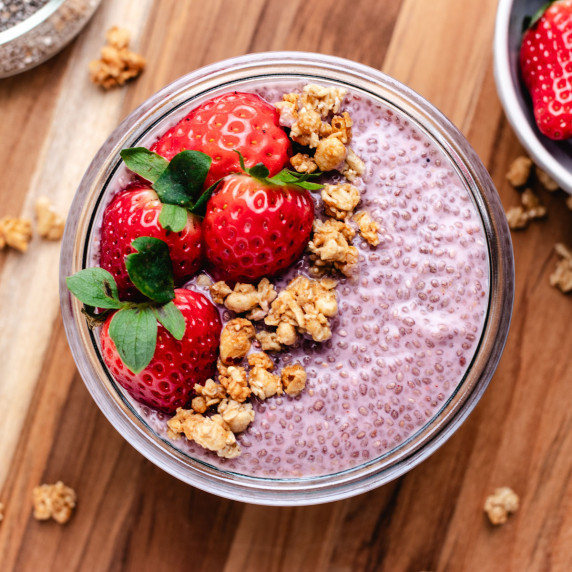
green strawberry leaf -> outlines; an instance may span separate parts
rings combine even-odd
[[[208,155],[198,151],[182,151],[174,157],[154,184],[153,186],[162,203],[187,207],[194,203],[199,198],[212,161]]]
[[[206,206],[208,201],[212,195],[218,185],[221,183],[222,179],[220,179],[214,183],[207,189],[203,193],[192,207],[191,212],[199,216],[204,217],[206,212]]]
[[[177,306],[172,301],[168,303],[160,306],[153,306],[152,310],[156,318],[176,340],[182,340],[186,327],[184,316]]]
[[[130,254],[125,258],[126,268],[130,278],[139,291],[149,298],[159,303],[166,303],[174,299],[174,282],[172,265],[168,245],[162,240],[151,237],[139,237],[132,242],[132,246],[138,252]]]
[[[139,175],[145,179],[154,183],[158,180],[163,172],[167,169],[169,162],[161,156],[142,147],[124,149],[120,151],[120,155],[129,170]]]
[[[117,286],[112,274],[101,268],[88,268],[78,272],[75,274],[66,278],[66,284],[71,293],[77,297],[80,301],[89,306],[110,309],[118,309],[122,307],[122,303],[119,299]]]
[[[270,173],[269,169],[262,163],[258,163],[250,168],[246,170],[252,177],[259,179],[267,179]]]
[[[142,305],[131,308],[124,308],[115,313],[111,320],[109,328],[109,334],[115,345],[122,361],[134,373],[139,373],[149,364],[155,352],[158,326],[154,313],[148,305]]]
[[[160,224],[165,230],[169,230],[173,232],[180,232],[185,228],[188,218],[187,211],[184,207],[168,204],[162,204],[161,212],[158,219]]]

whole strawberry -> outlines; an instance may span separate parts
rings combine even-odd
[[[279,115],[276,109],[257,95],[249,93],[232,92],[209,100],[193,110],[183,119],[161,137],[150,149],[169,160],[182,150],[198,150],[213,158],[213,163],[205,183],[205,188],[228,174],[239,171],[239,163],[235,150],[241,153],[247,166],[251,167],[258,163],[263,163],[268,169],[271,175],[277,174],[287,163],[291,152],[291,143],[285,131],[279,124]]]
[[[259,165],[241,174],[232,175],[226,178],[208,202],[206,214],[203,223],[203,234],[205,246],[205,254],[217,278],[233,281],[255,281],[264,276],[270,276],[287,268],[300,257],[310,238],[314,216],[314,203],[307,189],[321,186],[303,181],[296,182],[296,177],[285,171],[286,177],[267,179],[268,170]]]
[[[127,257],[126,264],[130,278],[145,298],[144,302],[136,303],[121,300],[113,275],[101,268],[87,268],[66,279],[69,290],[85,305],[84,310],[90,327],[103,324],[100,333],[101,353],[110,373],[137,401],[167,413],[174,413],[177,408],[185,406],[193,396],[195,384],[202,384],[215,373],[221,329],[220,317],[214,305],[202,294],[184,289],[174,290],[169,249],[164,241],[152,237],[140,237],[132,243],[134,252]],[[95,308],[104,310],[95,314]]]
[[[520,52],[520,63],[523,79],[531,95],[536,123],[540,131],[551,139],[560,140],[572,137],[572,0],[562,0],[553,2],[532,18],[531,25],[524,34]]]
[[[125,265],[125,258],[134,251],[131,246],[133,240],[141,236],[149,236],[161,239],[168,244],[172,261],[175,285],[180,287],[198,270],[202,262],[202,237],[200,216],[204,214],[206,201],[212,190],[203,191],[203,185],[211,164],[211,159],[202,153],[195,151],[186,151],[178,154],[170,161],[144,148],[133,148],[120,151],[127,167],[139,176],[138,180],[116,195],[104,211],[101,233],[100,250],[100,265],[114,276],[122,299],[129,300],[140,298],[138,290],[129,278]],[[141,182],[145,178],[149,183]]]
[[[161,239],[168,245],[173,266],[173,271],[175,284],[182,285],[199,269],[202,259],[202,232],[200,219],[192,213],[184,213],[187,219],[184,228],[178,232],[173,232],[162,227],[159,222],[162,205],[154,189],[143,186],[134,186],[118,193],[104,211],[101,232],[100,265],[114,276],[122,299],[127,300],[139,298],[139,293],[128,276],[125,264],[125,257],[134,252],[132,241],[140,236],[150,236]]]
[[[183,315],[186,326],[184,335],[179,342],[160,324],[158,328],[156,349],[149,364],[136,374],[121,360],[115,344],[109,333],[111,323],[115,314],[109,316],[102,327],[100,335],[101,349],[105,363],[117,382],[129,392],[131,396],[139,402],[166,413],[174,413],[177,408],[185,406],[193,396],[195,384],[202,384],[215,373],[221,329],[220,317],[214,305],[202,294],[184,289],[176,289],[173,303]]]

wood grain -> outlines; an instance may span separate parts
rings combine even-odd
[[[547,285],[556,258],[551,247],[558,240],[572,245],[571,213],[565,208],[563,193],[543,194],[549,217],[514,235],[517,287],[513,321],[505,352],[489,389],[467,422],[437,453],[407,475],[379,489],[348,500],[315,507],[265,508],[221,499],[183,484],[155,467],[124,442],[97,409],[79,377],[69,351],[59,315],[57,287],[58,245],[33,240],[28,253],[0,252],[0,497],[6,508],[0,528],[0,571],[118,570],[332,571],[508,570],[572,570],[572,442],[570,328],[572,301]],[[93,154],[118,122],[156,90],[183,74],[208,63],[249,52],[287,49],[323,52],[353,59],[390,73],[430,99],[461,128],[488,167],[506,207],[518,203],[519,197],[504,178],[509,164],[522,151],[504,117],[493,83],[491,51],[496,1],[458,2],[451,0],[289,0],[160,0],[105,0],[90,24],[66,50],[39,68],[0,83],[0,154],[3,158],[0,215],[31,215],[35,197],[46,194],[63,210],[70,204],[76,187]],[[104,94],[86,81],[87,62],[96,56],[107,28],[117,23],[132,30],[135,45],[148,59],[148,70],[127,88]],[[73,486],[80,497],[77,512],[67,526],[35,521],[31,514],[30,490],[38,483],[61,480]],[[503,528],[492,528],[482,514],[482,503],[491,490],[506,484],[521,496],[521,508]]]

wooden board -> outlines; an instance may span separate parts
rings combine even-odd
[[[483,400],[457,434],[427,461],[394,483],[349,500],[308,508],[264,508],[216,498],[173,479],[142,457],[115,432],[89,396],[75,368],[59,316],[57,277],[59,245],[34,239],[26,255],[11,251],[0,252],[0,496],[6,512],[0,527],[0,570],[164,570],[287,571],[572,570],[572,431],[572,364],[570,360],[572,300],[547,285],[555,261],[554,242],[572,243],[571,217],[562,193],[544,194],[549,217],[514,235],[517,287],[512,328],[501,363]],[[343,56],[385,71],[428,97],[462,129],[490,171],[506,207],[519,203],[518,195],[504,179],[509,163],[522,152],[503,114],[494,86],[491,55],[496,1],[460,2],[453,0],[209,0],[105,0],[85,31],[57,57],[36,69],[0,83],[0,153],[2,164],[0,215],[31,216],[35,197],[46,194],[64,211],[90,159],[117,123],[156,90],[183,74],[220,59],[250,52],[285,49],[312,51]],[[87,63],[98,54],[106,28],[116,24],[132,30],[135,47],[148,58],[148,71],[128,87],[104,94],[87,81]],[[77,513],[66,526],[32,519],[30,490],[37,484],[60,479],[76,488],[79,498]],[[521,508],[503,528],[492,528],[482,513],[483,500],[496,486],[511,485],[521,496]]]

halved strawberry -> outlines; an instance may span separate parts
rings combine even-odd
[[[195,150],[203,152],[212,158],[213,162],[205,183],[205,188],[226,175],[240,170],[239,163],[235,150],[241,153],[247,166],[251,167],[258,163],[263,163],[268,169],[271,175],[277,174],[286,164],[291,154],[291,144],[285,131],[279,124],[279,115],[276,109],[257,95],[250,93],[232,92],[209,100],[191,111],[188,115],[162,136],[150,149],[169,160],[182,150]]]
[[[532,18],[531,26],[523,36],[520,54],[520,64],[523,78],[532,98],[535,119],[540,131],[551,139],[560,140],[572,137],[572,0],[561,0],[555,2],[551,2]]]

